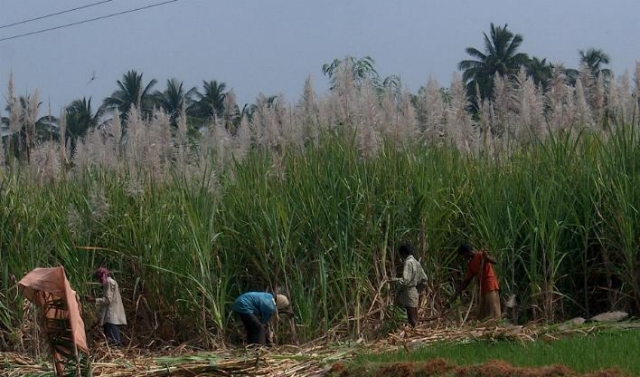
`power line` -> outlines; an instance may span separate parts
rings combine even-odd
[[[106,15],[84,20],[71,23],[65,24],[58,26],[25,33],[3,38],[0,38],[0,42],[19,38],[33,35],[74,26],[91,22],[103,19],[110,18],[126,14],[148,9],[161,6],[179,1],[180,0],[170,0],[159,3],[153,4],[147,6],[114,13]]]
[[[104,0],[98,2],[78,7],[49,14],[42,16],[37,17],[16,22],[0,26],[0,29],[2,29],[27,23],[47,18],[67,13],[99,5],[105,3],[113,1],[114,0]]]

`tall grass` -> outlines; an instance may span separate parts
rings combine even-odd
[[[607,130],[547,122],[548,132],[540,132],[540,119],[566,117],[572,106],[564,96],[546,109],[532,105],[541,96],[528,85],[503,90],[524,90],[537,97],[518,107],[501,106],[499,118],[491,116],[492,103],[482,104],[481,127],[463,112],[464,99],[457,84],[450,102],[434,100],[433,89],[420,99],[415,118],[406,96],[387,88],[376,89],[358,82],[340,83],[326,97],[316,96],[307,81],[303,102],[287,110],[282,101],[260,101],[260,114],[233,133],[215,122],[199,138],[186,141],[183,131],[173,138],[163,115],[144,120],[134,110],[127,117],[127,140],[118,140],[122,128],[117,116],[107,130],[95,130],[78,143],[78,154],[69,157],[76,165],[53,171],[33,162],[17,164],[15,169],[0,169],[0,271],[0,319],[6,328],[3,340],[20,333],[22,304],[15,283],[33,267],[63,264],[72,284],[82,295],[96,288],[89,281],[91,270],[101,264],[112,269],[121,286],[131,324],[124,331],[135,343],[184,342],[211,347],[236,335],[229,307],[237,295],[248,290],[273,290],[291,296],[298,326],[278,328],[283,341],[308,340],[323,335],[365,337],[376,335],[382,321],[392,321],[393,294],[386,282],[398,273],[397,244],[412,242],[431,282],[423,309],[427,316],[437,313],[453,292],[453,283],[464,267],[453,251],[462,240],[492,251],[500,261],[497,269],[504,293],[520,298],[521,319],[556,319],[614,309],[640,311],[639,265],[640,205],[637,125],[625,110]],[[49,155],[63,156],[65,149],[48,143],[57,152]],[[507,119],[509,137],[498,134]],[[508,98],[526,98],[526,94],[516,93]],[[527,108],[526,118],[515,109]],[[459,143],[454,135],[465,135]]]

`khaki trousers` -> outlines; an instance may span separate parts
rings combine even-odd
[[[480,307],[478,319],[482,320],[486,318],[500,319],[502,315],[501,310],[501,305],[499,295],[499,291],[495,290],[487,293],[481,296],[480,301]]]

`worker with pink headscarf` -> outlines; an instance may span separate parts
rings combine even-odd
[[[86,296],[86,300],[90,302],[95,302],[100,308],[99,322],[103,327],[104,333],[108,341],[114,345],[119,346],[122,344],[119,328],[118,326],[127,324],[125,310],[121,298],[119,287],[117,281],[111,277],[111,272],[103,267],[99,267],[94,273],[94,277],[102,284],[103,296],[98,298],[90,296]]]

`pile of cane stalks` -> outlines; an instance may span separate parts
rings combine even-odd
[[[357,347],[345,345],[311,345],[303,347],[283,346],[266,348],[262,347],[233,349],[221,349],[209,352],[199,352],[183,348],[150,353],[136,349],[94,349],[91,364],[91,375],[110,377],[131,376],[135,377],[142,376],[315,376],[324,374],[334,361],[347,360],[357,352]],[[0,353],[0,375],[9,377],[16,376],[53,376],[53,370],[50,362],[43,360],[39,362],[32,358],[13,353]]]
[[[462,326],[443,323],[427,323],[414,328],[403,327],[389,334],[386,338],[373,341],[335,341],[321,340],[301,346],[282,345],[268,348],[262,347],[220,347],[217,351],[204,352],[182,347],[154,352],[133,348],[113,349],[105,346],[92,349],[91,375],[108,377],[131,376],[281,376],[321,376],[327,373],[335,362],[349,360],[360,353],[378,353],[404,349],[408,351],[433,342],[464,342],[476,340],[507,340],[527,342],[543,339],[551,340],[574,335],[585,335],[603,328],[602,324],[575,326],[547,326],[539,325],[515,326],[502,323],[472,323]],[[0,353],[0,365],[3,376],[53,376],[51,364],[46,360],[39,361],[23,355],[12,353]],[[638,323],[615,324],[621,326],[637,327]]]

